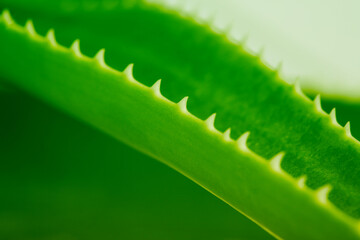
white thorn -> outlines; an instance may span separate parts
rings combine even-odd
[[[225,141],[231,141],[231,128],[228,128],[224,133],[224,137]]]
[[[6,10],[3,10],[2,15],[2,17],[7,25],[10,25],[14,23],[14,20],[13,20],[11,15],[8,9],[4,9]]]
[[[227,39],[231,42],[238,45],[240,44],[240,40],[242,39],[239,39],[238,35],[237,37],[233,30],[227,35]]]
[[[263,47],[265,46],[261,47],[257,54],[257,55],[260,59],[263,58],[265,51],[265,47]]]
[[[213,131],[213,130],[217,130],[215,128],[215,121],[216,113],[214,113],[208,117],[205,121],[205,122],[209,129]]]
[[[283,152],[281,152],[279,153],[273,157],[270,161],[270,165],[274,171],[278,172],[282,172],[281,163],[281,162],[283,158],[285,153]]]
[[[300,188],[304,188],[305,186],[306,181],[307,177],[304,175],[305,176],[301,176],[299,179],[298,177],[297,184]]]
[[[151,88],[157,96],[162,97],[161,90],[160,92],[161,83],[161,79],[158,80],[153,84]]]
[[[100,64],[99,65],[105,68],[108,67],[106,63],[105,62],[105,49],[103,48],[104,49],[100,49],[95,56],[96,61]]]
[[[36,33],[32,20],[28,20],[25,25],[25,28],[29,34],[33,36],[37,34]]]
[[[281,74],[283,67],[283,63],[281,60],[277,65],[275,69],[275,71],[278,75]]]
[[[233,24],[231,21],[230,23],[229,23],[224,27],[223,32],[226,37],[229,37],[230,36],[233,29],[234,29]]]
[[[317,188],[316,195],[318,200],[322,203],[326,203],[328,199],[329,194],[332,188],[332,186],[328,184],[323,186],[318,189]]]
[[[326,114],[322,108],[321,103],[321,98],[319,93],[315,98],[314,101],[315,107],[317,111],[321,113]]]
[[[57,44],[54,31],[53,29],[50,29],[46,35],[46,37],[52,46],[56,46]]]
[[[339,126],[339,123],[337,122],[336,115],[336,110],[337,109],[333,108],[329,115],[330,115],[331,122],[335,125]]]
[[[80,43],[79,39],[76,39],[71,46],[71,48],[74,53],[77,57],[81,57],[82,55],[80,48]]]
[[[129,81],[133,82],[137,82],[134,77],[133,74],[133,68],[134,64],[132,63],[128,65],[123,72],[127,77]]]
[[[250,131],[246,132],[239,137],[237,141],[238,146],[241,150],[245,152],[249,152],[250,151],[248,147],[247,146],[247,142],[250,132],[248,132]]]
[[[350,126],[350,122],[347,122],[345,126],[344,127],[346,134],[348,137],[352,137]]]
[[[305,96],[305,95],[302,90],[300,84],[299,80],[296,80],[294,84],[294,88],[296,93],[301,96]]]
[[[185,113],[188,113],[187,106],[188,96],[185,96],[182,100],[178,102],[178,106],[179,106],[181,111]]]
[[[246,46],[249,39],[249,33],[246,33],[242,38],[240,41],[240,44],[244,46]]]

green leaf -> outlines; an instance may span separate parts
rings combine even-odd
[[[104,51],[100,50],[93,59],[80,54],[76,41],[72,48],[63,47],[56,42],[52,30],[44,38],[36,33],[29,22],[24,28],[12,22],[8,13],[3,14],[0,31],[4,44],[0,47],[2,54],[0,72],[15,85],[91,124],[135,148],[165,163],[199,184],[274,234],[283,238],[338,238],[355,239],[359,237],[359,223],[350,216],[358,216],[360,193],[357,178],[359,170],[359,144],[347,131],[337,124],[334,111],[329,116],[322,111],[318,97],[314,103],[302,94],[298,85],[294,87],[284,84],[274,71],[264,66],[257,57],[251,56],[238,46],[209,29],[177,15],[154,6],[139,3],[128,8],[120,8],[113,12],[97,11],[83,16],[78,8],[69,23],[82,39],[89,39],[88,52],[100,42],[114,53],[109,59],[120,64],[132,58],[140,70],[137,78],[144,79],[145,85],[155,72],[163,73],[167,80],[163,90],[165,97],[161,94],[159,80],[150,88],[134,79],[131,65],[122,73],[108,66],[104,60]],[[242,135],[237,141],[231,139],[228,131],[221,133],[229,127],[233,128],[231,137]],[[70,27],[61,21],[55,28],[66,30]],[[330,200],[343,211],[333,206],[327,198],[331,188]],[[185,95],[189,95],[189,107],[185,106],[188,99],[180,100]],[[285,158],[276,153],[286,151]],[[214,126],[215,116],[211,112],[216,112],[218,117]],[[247,141],[249,129],[253,136]],[[45,20],[58,18],[61,14]],[[65,32],[61,38],[69,37]],[[111,29],[122,29],[118,31],[108,31]]]
[[[0,108],[2,112],[0,120],[0,150],[1,154],[0,173],[0,187],[2,191],[0,202],[0,238],[29,240],[34,239],[144,239],[148,240],[189,239],[273,239],[266,232],[214,196],[166,166],[130,148],[114,139],[67,116],[23,94],[4,93],[0,95]]]

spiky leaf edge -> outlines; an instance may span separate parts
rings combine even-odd
[[[350,231],[353,230],[354,236],[359,236],[359,223],[339,210],[326,199],[332,186],[326,185],[315,191],[308,188],[305,183],[305,176],[298,179],[294,179],[281,168],[281,161],[284,154],[280,153],[269,161],[267,161],[252,151],[247,146],[246,141],[249,136],[249,132],[244,133],[238,140],[234,141],[230,136],[230,129],[221,134],[215,127],[215,114],[212,114],[208,119],[204,121],[191,114],[186,107],[188,97],[186,97],[178,103],[174,103],[167,99],[161,94],[160,87],[161,81],[157,81],[150,89],[153,95],[164,104],[171,106],[176,105],[177,110],[183,114],[194,123],[200,124],[199,127],[205,127],[213,138],[221,138],[221,142],[227,144],[227,146],[235,145],[238,154],[247,156],[258,164],[263,164],[270,173],[276,178],[280,178],[288,184],[292,185],[293,189],[305,195],[311,196],[312,202],[318,207],[325,209],[333,217],[343,224],[350,226]],[[11,16],[8,10],[5,10],[0,19],[0,23],[3,22],[8,29],[12,31],[27,35],[32,41],[42,43],[47,42],[50,46],[52,51],[69,52],[76,58],[86,62],[95,62],[103,70],[110,72],[115,75],[125,76],[125,79],[138,86],[140,91],[149,91],[148,87],[135,80],[132,73],[133,64],[131,64],[122,72],[113,69],[106,64],[104,56],[105,50],[101,49],[94,58],[89,58],[81,53],[79,45],[79,40],[75,40],[71,48],[69,49],[62,46],[56,42],[54,30],[50,29],[45,38],[37,34],[31,20],[27,21],[25,28],[17,25]],[[239,208],[231,202],[214,192],[204,184],[198,181],[195,176],[189,176],[189,174],[180,169],[172,163],[143,149],[139,150],[144,151],[180,172],[208,190],[218,197],[232,206],[239,211],[246,215],[265,229],[277,236],[285,236],[282,234],[278,235],[267,228],[267,224],[254,219],[246,214],[246,210]],[[321,107],[319,96],[314,99],[316,109],[322,114],[326,114]],[[295,91],[307,101],[310,101],[302,92],[299,85],[295,85]],[[342,127],[336,122],[335,111],[331,111],[330,116],[331,122],[338,127]],[[357,142],[357,140],[351,136],[349,129],[349,124],[347,124],[345,130],[347,135]],[[139,149],[139,145],[134,147]],[[344,232],[342,236],[347,235]],[[325,221],[329,219],[322,219]]]

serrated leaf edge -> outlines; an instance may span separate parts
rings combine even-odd
[[[316,190],[307,187],[306,182],[306,175],[296,179],[281,168],[281,162],[284,155],[284,151],[276,155],[271,159],[267,160],[249,149],[247,141],[251,132],[244,132],[235,142],[230,136],[230,129],[227,129],[223,134],[215,128],[215,121],[216,113],[212,114],[205,120],[200,119],[188,111],[184,112],[184,107],[179,104],[181,102],[186,98],[186,104],[189,98],[184,96],[183,100],[178,103],[174,103],[161,94],[160,88],[161,84],[161,80],[157,80],[152,87],[147,87],[133,77],[133,63],[129,64],[122,72],[117,71],[106,64],[105,59],[105,49],[100,49],[94,58],[88,57],[81,53],[78,39],[74,40],[72,46],[76,46],[76,55],[73,47],[67,48],[61,45],[56,41],[54,29],[51,28],[48,32],[45,37],[38,35],[32,26],[33,32],[29,31],[27,25],[23,26],[17,25],[11,16],[9,11],[6,8],[0,16],[0,23],[4,22],[7,27],[13,27],[18,30],[21,29],[26,34],[33,36],[35,41],[40,39],[51,44],[55,49],[68,51],[76,57],[84,58],[89,60],[93,60],[101,67],[105,70],[110,70],[125,75],[128,80],[137,84],[153,92],[155,96],[169,103],[178,105],[180,111],[194,118],[204,122],[204,124],[208,129],[222,138],[224,142],[227,142],[236,146],[238,150],[244,154],[251,154],[255,156],[253,160],[259,159],[263,159],[262,163],[268,166],[269,170],[283,177],[284,181],[288,181],[301,191],[305,191],[311,193],[315,202],[319,203],[319,206],[324,207],[336,214],[339,214],[353,224],[354,228],[360,234],[360,220],[355,219],[339,209],[329,201],[328,197],[331,191],[332,187],[330,184],[326,184]],[[332,112],[331,122],[334,119],[335,111]],[[347,125],[348,130],[350,125]]]

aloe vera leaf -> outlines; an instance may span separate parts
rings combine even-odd
[[[205,239],[229,238],[234,239],[268,239],[266,235],[245,221],[243,216],[229,210],[225,205],[204,193],[200,188],[154,161],[116,141],[25,95],[3,92],[0,96],[0,106],[3,116],[0,120],[0,149],[2,156],[0,171],[2,196],[0,200],[1,210],[0,225],[1,239],[31,239],[35,237],[47,239],[57,236],[65,236],[81,239]],[[360,130],[356,128],[358,123],[356,113],[360,111],[359,106],[323,100],[324,110],[330,110],[335,105],[338,111],[339,122],[344,124],[349,118],[355,125],[352,129],[354,136],[359,136]],[[131,209],[131,215],[137,216],[135,221],[125,213],[126,209]],[[36,194],[27,192],[29,188],[37,189]],[[102,199],[87,197],[101,195]],[[78,186],[77,191],[72,191],[74,185]],[[67,200],[61,202],[60,197]],[[138,207],[145,205],[145,209]]]
[[[307,176],[307,185],[314,189],[330,183],[333,187],[329,197],[339,208],[354,217],[359,217],[360,196],[359,171],[359,142],[352,137],[350,132],[339,125],[333,110],[330,118],[321,108],[320,98],[316,98],[315,104],[301,94],[301,88],[285,85],[276,73],[262,64],[257,56],[251,56],[239,46],[230,42],[224,36],[216,35],[208,26],[200,26],[190,19],[185,19],[177,14],[152,5],[141,4],[128,8],[117,7],[110,10],[102,8],[90,10],[80,5],[71,12],[62,13],[59,3],[44,3],[43,9],[51,9],[56,12],[46,12],[39,10],[40,14],[36,20],[39,24],[42,31],[50,25],[56,26],[60,41],[69,45],[75,35],[85,40],[82,44],[84,53],[90,55],[103,46],[108,50],[108,63],[120,70],[130,62],[135,62],[136,68],[135,75],[146,85],[150,86],[156,77],[164,78],[163,91],[164,95],[174,102],[179,102],[183,96],[190,96],[188,108],[190,112],[204,120],[215,111],[218,117],[215,124],[220,131],[224,131],[231,126],[231,137],[237,137],[246,131],[250,131],[249,147],[265,158],[270,158],[281,151],[287,152],[281,167],[294,177]],[[122,29],[115,32],[111,29]],[[184,35],[187,38],[181,41]]]
[[[76,43],[71,50],[57,44],[52,29],[45,38],[38,36],[28,24],[26,29],[14,23],[7,12],[2,15],[1,34],[6,46],[16,45],[16,48],[2,48],[2,57],[7,60],[1,66],[1,71],[16,85],[84,120],[143,152],[156,158],[187,176],[257,222],[264,228],[281,237],[288,238],[315,238],[333,237],[358,238],[359,234],[358,223],[337,209],[327,201],[328,185],[315,192],[303,185],[303,177],[298,182],[280,168],[281,154],[272,159],[269,163],[246,147],[247,132],[235,142],[216,130],[214,126],[214,115],[204,122],[186,111],[186,102],[182,101],[180,105],[173,103],[161,95],[159,81],[149,88],[136,81],[131,74],[131,67],[127,68],[123,73],[116,71],[105,64],[102,49],[93,59],[80,55]],[[15,51],[22,53],[21,61],[14,55]],[[16,71],[19,67],[24,71]],[[279,193],[274,195],[274,189]]]
[[[112,138],[45,105],[21,93],[0,93],[0,108],[2,112],[0,120],[0,150],[1,154],[0,171],[0,187],[2,191],[0,202],[0,239],[14,240],[47,239],[155,239],[159,240],[180,239],[273,239],[255,224],[203,189],[166,166],[143,155]]]
[[[360,7],[359,1],[346,1],[336,0],[332,1],[320,0],[315,2],[311,0],[297,1],[265,1],[261,0],[245,1],[219,0],[193,0],[191,1],[175,1],[179,4],[169,4],[171,8],[179,8],[186,12],[195,9],[203,16],[212,12],[217,15],[213,21],[215,25],[223,25],[231,21],[233,35],[245,34],[249,35],[246,46],[256,52],[264,46],[263,59],[275,66],[280,60],[284,62],[282,73],[286,80],[290,82],[299,76],[303,87],[312,89],[332,97],[345,97],[350,100],[360,99],[359,81],[360,73],[358,66],[360,51],[358,44],[360,37],[360,30],[356,25],[351,23],[360,21],[357,11]],[[151,0],[161,2],[175,2],[167,0]],[[336,11],[336,17],[333,16]]]

